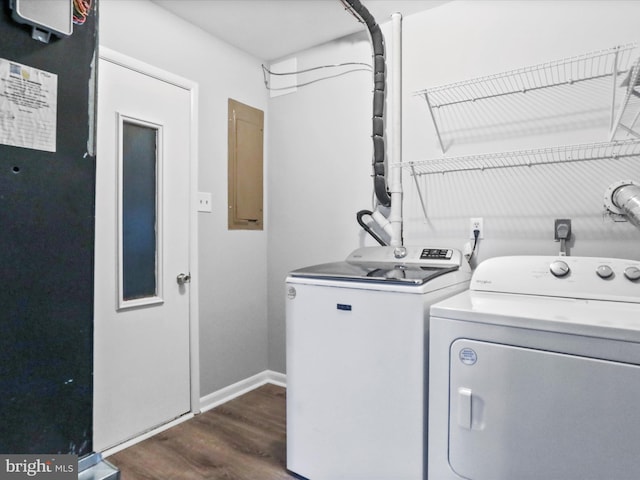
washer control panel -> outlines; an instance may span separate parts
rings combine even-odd
[[[378,247],[363,247],[356,250],[349,255],[345,261],[358,264],[364,263],[371,264],[379,264],[414,265],[426,267],[443,267],[460,266],[462,262],[462,256],[460,251],[454,249],[444,248],[412,246],[382,246]]]
[[[453,250],[448,249],[423,248],[420,257],[421,260],[429,259],[433,259],[450,260],[453,255]]]
[[[582,257],[513,256],[492,258],[483,262],[475,269],[469,289],[473,290],[573,298],[640,303],[640,261],[608,258]]]

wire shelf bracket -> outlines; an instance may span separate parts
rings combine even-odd
[[[633,98],[640,99],[640,90],[638,90],[640,82],[640,57],[630,70],[622,85],[627,87],[624,99],[618,111],[615,121],[612,126],[610,132],[609,140],[612,142],[619,128],[636,138],[640,138],[640,134],[634,130],[636,124],[640,116],[640,108],[636,108],[636,112],[630,124],[625,126],[621,121],[625,113],[631,109],[631,104],[630,100]]]

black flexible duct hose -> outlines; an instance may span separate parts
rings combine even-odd
[[[373,212],[366,210],[362,210],[357,213],[357,220],[361,227],[370,235],[382,246],[386,246],[389,245],[377,235],[361,218],[366,215],[372,216]]]
[[[366,24],[371,36],[374,56],[374,86],[373,109],[373,133],[372,137],[374,150],[373,161],[374,192],[379,203],[386,207],[391,206],[391,198],[387,189],[385,170],[384,111],[386,82],[385,68],[385,53],[384,38],[379,26],[366,7],[358,0],[344,0],[353,10],[358,17]]]

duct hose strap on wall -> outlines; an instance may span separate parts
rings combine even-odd
[[[384,38],[380,27],[367,9],[359,0],[344,0],[353,10],[360,19],[366,24],[371,36],[374,58],[374,85],[373,108],[373,146],[374,150],[373,161],[374,192],[379,203],[387,207],[391,205],[391,199],[387,187],[385,171],[384,113],[386,81],[385,68],[385,55]]]
[[[612,196],[612,200],[615,206],[619,208],[633,225],[640,229],[640,186],[635,184],[626,184],[616,189]]]

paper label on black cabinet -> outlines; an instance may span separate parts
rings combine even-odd
[[[55,74],[0,58],[0,143],[13,146],[52,152],[56,151],[57,84],[59,79]]]

